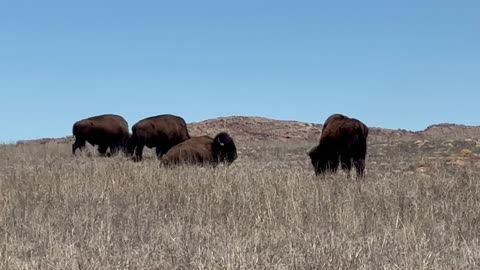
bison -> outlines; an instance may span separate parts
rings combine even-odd
[[[326,129],[329,124],[330,123],[336,121],[348,119],[345,115],[339,114],[338,113],[330,116],[326,119],[323,125],[322,132]]]
[[[358,178],[364,176],[365,161],[367,150],[368,127],[359,120],[339,114],[335,114],[326,119],[324,124],[319,144],[310,151],[309,155],[317,176],[326,172],[335,172],[340,164],[343,169],[349,172],[353,166],[355,166]]]
[[[102,157],[106,155],[108,148],[110,148],[110,154],[114,154],[118,152],[118,150],[124,150],[129,137],[128,123],[124,118],[118,115],[110,114],[105,114],[84,119],[76,122],[73,126],[73,136],[75,137],[75,141],[72,146],[72,152],[74,155],[77,149],[83,150],[85,146],[86,142],[88,142],[93,145],[98,145],[98,150]]]
[[[164,165],[189,164],[210,165],[215,166],[220,163],[225,163],[229,165],[237,159],[237,150],[234,141],[228,133],[222,132],[213,138],[206,136],[194,137],[179,144],[170,149],[164,157],[162,161]]]
[[[141,120],[132,127],[132,135],[128,143],[128,152],[133,155],[134,160],[138,161],[142,159],[144,146],[151,148],[156,148],[156,155],[160,158],[170,150],[174,146],[190,138],[185,120],[178,116],[168,114],[151,117]]]

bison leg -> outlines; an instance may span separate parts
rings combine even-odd
[[[165,153],[161,147],[157,146],[156,149],[156,154],[159,159],[161,159]]]
[[[133,155],[135,150],[136,144],[135,138],[133,136],[127,140],[125,147],[125,153],[130,156]]]
[[[362,177],[364,176],[365,164],[365,159],[361,159],[354,161],[355,169],[356,167],[357,177]]]
[[[78,146],[76,142],[75,141],[72,145],[72,153],[74,156],[76,151],[78,147]]]
[[[72,143],[72,154],[75,155],[76,150],[79,149],[81,150],[79,151],[83,151],[83,150],[85,147],[86,142],[82,140],[78,140],[78,138],[74,143],[73,145]]]
[[[134,152],[134,158],[133,156],[134,161],[141,161],[143,158],[143,153],[144,145],[137,145]]]
[[[98,153],[99,152],[101,156],[106,156],[106,153],[108,149],[108,145],[99,145],[98,149]]]
[[[117,142],[118,143],[113,143],[109,146],[110,150],[110,153],[112,156],[117,154],[122,148],[121,143]]]
[[[110,145],[110,153],[112,156],[117,154],[119,151],[119,147],[115,145]]]
[[[352,163],[352,159],[350,158],[341,158],[341,164],[342,170],[343,170],[349,173],[351,170],[353,165]]]
[[[327,166],[327,170],[332,173],[338,172],[337,171],[339,165],[339,163],[338,159],[334,159],[334,160],[329,161]]]

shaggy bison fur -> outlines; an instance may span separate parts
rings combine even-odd
[[[237,159],[237,150],[234,141],[229,134],[222,132],[217,135],[213,138],[206,136],[194,137],[175,146],[167,152],[163,159],[163,164],[167,165],[184,164],[192,164],[207,165],[207,164],[215,166],[220,163],[230,164]]]
[[[130,140],[128,143],[128,152],[134,155],[134,160],[141,160],[143,155],[143,150],[145,146],[152,148],[156,148],[156,155],[160,158],[170,150],[174,146],[190,138],[185,120],[181,117],[169,114],[165,114],[147,118],[140,121],[132,127],[132,135]]]
[[[361,177],[364,175],[365,161],[367,150],[368,127],[359,120],[339,114],[335,114],[326,119],[324,124],[319,144],[310,151],[309,154],[313,166],[317,175],[327,172],[335,172],[340,164],[343,170],[350,171],[353,166],[356,168],[357,176]]]
[[[129,133],[128,124],[124,118],[118,115],[110,114],[106,114],[97,116],[96,116],[81,120],[74,123],[72,132],[75,139],[75,141],[72,146],[72,152],[74,155],[77,149],[83,150],[87,142],[93,145],[98,145],[98,151],[104,157],[110,147],[110,154],[114,154],[120,150],[124,150],[129,137]]]

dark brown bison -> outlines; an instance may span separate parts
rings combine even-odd
[[[309,154],[313,166],[317,175],[327,172],[335,172],[340,164],[343,170],[350,171],[353,166],[356,168],[357,176],[361,177],[364,175],[365,161],[367,150],[368,127],[360,121],[356,119],[347,117],[340,114],[334,114],[325,121],[319,144],[310,151]]]
[[[83,150],[85,146],[86,142],[88,142],[93,145],[98,145],[98,151],[104,157],[110,147],[110,154],[114,154],[120,150],[124,150],[129,137],[129,133],[128,124],[124,118],[118,115],[110,114],[106,114],[92,117],[78,121],[73,126],[73,134],[75,138],[75,141],[72,146],[72,152],[74,155],[77,149]]]
[[[174,146],[190,138],[185,120],[178,116],[168,114],[151,117],[141,120],[132,127],[132,135],[128,144],[128,152],[134,155],[134,160],[141,160],[143,155],[143,150],[145,146],[152,148],[156,148],[156,155],[160,158],[170,150]]]
[[[229,134],[222,132],[212,138],[208,136],[194,137],[177,145],[170,149],[164,157],[162,161],[164,165],[187,164],[211,165],[215,166],[220,163],[230,164],[237,159],[237,150],[234,141]]]
[[[325,129],[326,129],[329,124],[330,123],[336,121],[347,119],[349,118],[344,115],[340,114],[334,114],[330,116],[325,120],[325,121],[322,128],[322,134]]]

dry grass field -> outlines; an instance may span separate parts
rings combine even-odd
[[[480,149],[474,140],[448,141],[370,142],[366,178],[360,181],[343,173],[322,177],[315,177],[306,153],[315,143],[239,143],[239,159],[229,167],[207,168],[196,167],[164,168],[151,156],[141,163],[134,163],[122,156],[101,158],[86,154],[76,157],[72,156],[70,145],[57,143],[10,145],[0,145],[0,269],[288,269],[478,269],[480,265],[480,162],[477,155]]]

